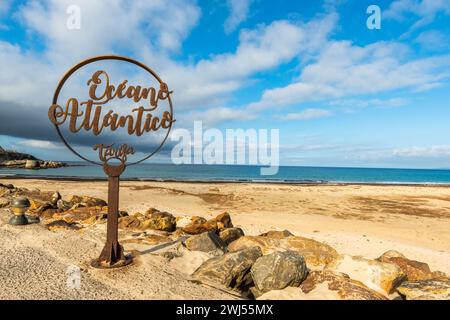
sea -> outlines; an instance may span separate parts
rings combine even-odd
[[[280,166],[278,174],[270,176],[264,176],[260,174],[260,166],[240,165],[185,165],[165,164],[145,163],[126,167],[125,172],[121,175],[122,180],[164,181],[229,182],[293,183],[303,184],[312,183],[350,183],[373,184],[450,184],[450,170],[444,169],[405,169],[371,168],[325,167],[290,166]],[[76,162],[72,162],[66,167],[51,169],[32,170],[26,169],[0,168],[0,178],[24,177],[31,178],[75,179],[96,180],[106,178],[101,166]]]

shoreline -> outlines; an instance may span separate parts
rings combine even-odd
[[[125,182],[146,182],[169,183],[182,183],[205,184],[254,184],[258,185],[267,184],[272,185],[297,186],[394,186],[417,187],[441,187],[446,188],[450,187],[450,183],[428,182],[356,182],[324,181],[296,180],[261,180],[249,179],[227,180],[208,180],[194,179],[190,180],[176,179],[135,178],[121,178],[120,181]],[[63,176],[43,175],[2,174],[0,174],[0,180],[39,180],[81,182],[102,182],[108,180],[106,174],[104,178],[96,177]]]

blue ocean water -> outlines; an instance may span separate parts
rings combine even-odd
[[[122,175],[122,179],[163,180],[192,181],[244,181],[267,182],[306,183],[310,182],[315,183],[388,183],[411,184],[450,184],[450,170],[412,169],[347,168],[323,167],[308,167],[280,166],[278,174],[271,176],[260,176],[260,166],[226,165],[185,165],[163,164],[141,164],[133,166],[129,166]],[[75,165],[62,168],[41,170],[13,169],[0,168],[0,177],[5,176],[52,177],[66,177],[86,179],[95,178],[105,178],[105,174],[100,166],[77,163],[71,163]]]

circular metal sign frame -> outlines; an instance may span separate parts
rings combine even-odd
[[[61,91],[65,83],[76,71],[85,66],[91,63],[104,60],[115,60],[127,62],[135,65],[145,70],[151,74],[160,84],[164,83],[156,73],[151,69],[145,65],[140,62],[130,58],[122,56],[114,55],[103,55],[101,56],[96,56],[82,61],[70,69],[62,78],[59,82],[54,94],[52,103],[53,105],[58,104],[58,98]],[[90,163],[102,166],[104,164],[99,162],[91,160],[85,157],[80,154],[68,143],[64,137],[57,124],[54,125],[59,136],[66,147],[73,153],[80,158]],[[138,164],[148,159],[160,150],[167,139],[169,135],[172,128],[172,121],[163,140],[159,146],[145,157],[143,159],[127,164],[127,166]],[[169,94],[168,99],[171,117],[173,120],[173,108],[171,99]]]

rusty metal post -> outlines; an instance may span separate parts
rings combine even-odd
[[[118,227],[119,205],[119,189],[120,175],[125,169],[125,163],[116,166],[112,166],[105,162],[103,166],[105,172],[108,176],[108,205],[107,228],[107,237],[105,245],[100,255],[100,257],[92,262],[92,266],[99,268],[107,268],[124,266],[132,262],[131,256],[125,257],[123,249],[118,240]]]

